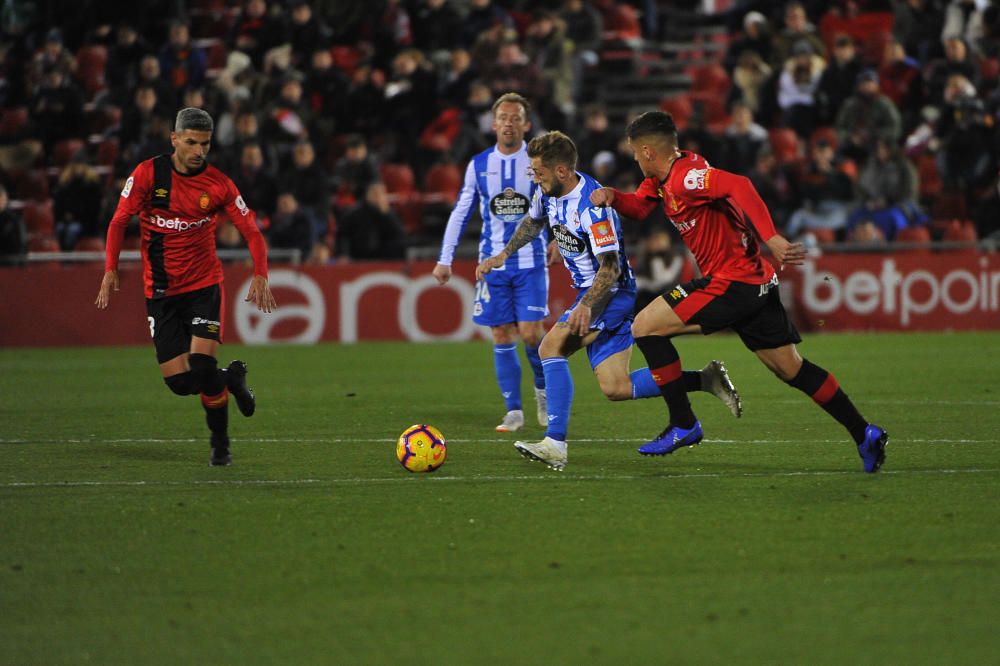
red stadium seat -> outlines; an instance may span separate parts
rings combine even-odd
[[[44,201],[27,201],[24,206],[23,213],[23,217],[27,231],[32,236],[51,236],[54,232],[54,223],[53,204],[51,200]]]
[[[23,173],[17,180],[15,188],[16,198],[21,199],[31,199],[37,201],[44,201],[49,199],[49,182],[47,173],[43,170],[35,170]]]
[[[83,140],[74,138],[70,138],[59,141],[53,148],[51,156],[51,162],[53,166],[61,168],[67,165],[73,157],[83,149],[85,145]]]
[[[821,126],[814,129],[810,136],[810,142],[813,146],[820,141],[824,141],[830,145],[836,150],[838,143],[836,131],[832,126]]]
[[[809,229],[807,233],[812,234],[818,244],[831,244],[836,242],[836,235],[834,229],[818,228],[816,229]]]
[[[691,98],[686,95],[680,95],[664,98],[659,105],[660,109],[665,112],[670,113],[677,127],[682,130],[686,128],[688,121],[693,114],[693,107]]]
[[[57,240],[52,236],[38,235],[40,236],[29,237],[28,248],[29,252],[60,252],[60,248]]]
[[[409,194],[415,192],[415,177],[413,172],[409,165],[401,163],[397,164],[384,164],[380,166],[381,177],[389,194]]]
[[[119,139],[111,137],[103,140],[98,146],[96,158],[97,165],[112,166],[117,159],[119,152]]]
[[[971,220],[961,220],[955,219],[945,226],[942,240],[953,242],[976,242],[979,238],[975,227]]]
[[[5,109],[0,116],[0,137],[8,138],[18,136],[28,125],[29,116],[27,107],[12,107],[14,108]]]
[[[800,146],[798,137],[792,129],[788,128],[774,128],[769,131],[770,143],[774,154],[779,163],[786,164],[792,163],[798,160],[801,155]]]
[[[459,167],[454,164],[437,164],[430,168],[424,179],[424,203],[451,203],[455,201],[463,183],[463,175]]]
[[[912,245],[906,248],[894,248],[895,251],[912,252],[929,252],[932,240],[930,230],[924,226],[905,227],[898,231],[895,239],[895,243]]]
[[[88,45],[80,48],[76,55],[77,70],[76,75],[88,97],[92,98],[96,93],[105,88],[105,73],[108,56],[107,49],[104,45]]]
[[[913,158],[913,161],[917,169],[919,182],[919,194],[921,201],[928,202],[941,194],[942,188],[942,181],[939,173],[935,156],[930,153],[923,153]]]
[[[349,76],[352,75],[362,58],[361,52],[355,47],[344,45],[332,47],[330,51],[335,65]]]
[[[694,95],[713,95],[718,96],[725,100],[731,85],[730,77],[724,68],[719,64],[712,64],[694,68],[689,72],[692,78],[691,91]]]
[[[98,237],[83,237],[78,240],[74,250],[77,251],[104,252],[105,248],[105,239]]]

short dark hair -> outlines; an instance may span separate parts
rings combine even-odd
[[[189,130],[205,132],[214,132],[214,124],[211,115],[201,109],[192,107],[188,107],[179,111],[176,117],[175,122],[174,131],[179,133],[185,130]]]
[[[629,140],[634,140],[640,137],[649,136],[661,136],[677,144],[677,127],[671,114],[663,111],[650,111],[641,114],[630,123],[626,131],[626,135]]]
[[[504,103],[513,103],[520,104],[523,109],[525,118],[528,119],[530,116],[530,105],[527,99],[521,95],[515,92],[508,92],[498,97],[491,108],[494,115],[495,115],[500,105]]]
[[[577,165],[578,157],[577,148],[571,139],[564,133],[557,131],[551,131],[534,138],[528,143],[527,150],[529,158],[539,157],[545,167],[552,167],[558,164],[563,164],[575,170]]]

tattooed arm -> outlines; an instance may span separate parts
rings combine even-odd
[[[529,216],[525,218],[517,228],[505,247],[500,253],[486,259],[477,267],[476,275],[477,281],[492,270],[503,265],[512,254],[538,236],[546,223],[546,218],[533,219]]]
[[[571,313],[567,322],[571,333],[575,335],[584,336],[589,332],[592,313],[593,308],[606,304],[612,289],[620,275],[619,256],[618,252],[607,252],[599,255],[600,266],[591,286]]]

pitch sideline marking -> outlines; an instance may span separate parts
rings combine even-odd
[[[0,484],[0,488],[15,489],[62,487],[69,488],[78,487],[235,486],[294,486],[317,485],[356,485],[409,482],[410,476],[398,476],[381,478],[301,479],[280,480],[276,479],[157,481],[77,481],[51,482],[12,482]],[[755,473],[686,473],[657,476],[617,475],[568,475],[560,473],[529,475],[438,476],[426,477],[435,482],[458,481],[547,481],[551,480],[596,481],[624,481],[650,479],[735,478],[760,478],[859,475],[856,470],[830,471],[765,472]],[[1000,468],[972,468],[966,469],[910,470],[884,470],[878,473],[883,475],[984,474],[1000,472]]]
[[[157,443],[202,443],[205,438],[130,438],[108,439],[0,439],[0,444],[27,444],[40,443],[63,444],[124,444]],[[302,444],[325,443],[394,443],[397,439],[389,438],[238,438],[237,443],[297,443]],[[718,439],[713,438],[703,440],[707,443],[738,444],[802,444],[804,439]],[[903,442],[908,443],[997,443],[997,439],[926,439],[894,438],[893,443]],[[573,438],[570,443],[598,443],[602,442],[621,443],[643,443],[645,439],[619,438]],[[486,444],[499,443],[513,443],[514,439],[496,438],[446,438],[447,443],[482,443]],[[831,444],[844,443],[846,438],[837,439],[811,440],[805,443]]]

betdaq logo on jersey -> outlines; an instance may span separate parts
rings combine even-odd
[[[687,190],[700,190],[707,189],[709,185],[710,169],[693,169],[689,170],[685,177],[683,182],[684,186]]]
[[[510,187],[507,187],[490,201],[490,209],[493,216],[505,222],[518,222],[525,217],[528,213],[530,202],[527,197]]]
[[[160,228],[182,232],[200,228],[211,220],[208,217],[193,221],[182,220],[181,218],[164,218],[157,214],[153,214],[150,219],[151,223]]]
[[[591,226],[595,244],[599,247],[605,247],[616,244],[617,240],[610,222],[606,221],[599,221]]]

